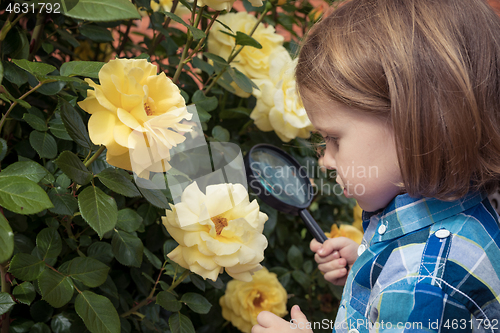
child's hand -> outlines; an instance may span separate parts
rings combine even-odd
[[[343,237],[330,238],[322,244],[313,239],[310,244],[310,249],[317,254],[315,254],[315,260],[318,264],[318,269],[324,273],[324,279],[336,285],[344,285],[347,278],[347,272],[346,265],[352,266],[357,258],[357,251],[359,244],[349,238]]]
[[[294,305],[291,310],[291,322],[286,321],[271,312],[265,311],[260,312],[257,318],[258,324],[252,327],[251,333],[277,333],[275,332],[283,333],[298,333],[302,332],[309,333],[313,333],[312,330],[307,328],[308,321],[304,314],[301,311],[298,305]]]

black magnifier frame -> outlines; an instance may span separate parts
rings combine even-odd
[[[269,144],[257,144],[251,148],[244,158],[244,162],[248,183],[256,195],[263,201],[270,206],[282,212],[300,216],[304,222],[308,230],[318,242],[323,243],[328,239],[322,230],[307,209],[310,205],[314,197],[314,190],[305,170],[294,157],[281,149]],[[266,178],[267,171],[262,172],[262,163],[265,168],[271,167],[273,171],[280,167],[288,167],[293,176],[287,177],[291,181],[285,185],[285,189],[289,185],[301,185],[300,191],[305,195],[302,200],[296,196],[289,194],[281,186],[279,195],[283,197],[285,201],[280,199],[272,192],[276,192],[274,187],[282,184],[267,182],[272,176]],[[283,165],[272,165],[268,164],[264,161],[259,161],[254,158],[260,153],[276,161]]]

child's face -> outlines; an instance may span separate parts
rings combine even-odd
[[[370,114],[359,111],[340,103],[331,101],[325,102],[318,101],[311,98],[304,98],[303,102],[311,122],[321,135],[325,138],[326,146],[323,162],[326,167],[337,170],[337,181],[344,189],[344,196],[355,198],[363,209],[367,211],[374,211],[385,207],[397,195],[402,191],[398,184],[402,184],[402,178],[398,163],[393,133],[389,123]]]

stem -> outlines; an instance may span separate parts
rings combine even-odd
[[[32,35],[32,38],[30,44],[30,51],[28,59],[30,61],[32,61],[39,47],[41,39],[45,25],[46,15],[45,13],[38,13],[37,16],[36,25]]]
[[[83,164],[88,168],[99,156],[106,148],[106,146],[102,145],[90,159]]]
[[[8,116],[14,107],[18,104],[18,100],[23,100],[29,95],[35,91],[42,86],[45,82],[39,82],[39,84],[23,95],[17,100],[13,102],[7,111],[2,117],[0,121],[0,132]]]
[[[176,83],[180,76],[183,68],[187,61],[186,61],[189,48],[193,40],[193,36],[191,32],[189,30],[188,32],[188,38],[185,47],[181,56],[180,62],[177,68],[173,78],[172,80],[175,84]],[[194,22],[193,27],[197,27],[198,26],[202,16],[205,7],[201,7],[199,11],[198,15],[196,18],[196,22]],[[197,2],[197,0],[195,0],[193,4],[193,11],[192,20],[194,20],[194,13],[196,8]]]
[[[6,279],[7,269],[6,271],[6,266],[0,264],[0,274],[1,288],[1,292],[10,293],[10,284]],[[10,319],[9,320],[10,311],[5,314],[4,314],[2,322],[1,333],[8,333],[9,329]]]
[[[151,56],[154,52],[157,47],[165,37],[160,31],[157,36],[156,34],[153,39],[152,45],[149,51],[149,55]],[[173,0],[172,5],[170,12],[174,13],[177,7],[179,0]],[[171,21],[171,17],[167,17],[167,18],[163,26],[164,29],[167,29],[168,26]]]
[[[76,240],[76,239],[71,229],[71,219],[68,219],[64,224],[64,225],[69,237]]]
[[[207,37],[203,37],[198,44],[189,55],[185,61],[186,63],[191,60],[196,53],[200,50],[204,43]],[[205,35],[207,36],[209,31],[216,20],[220,13],[220,11],[217,11],[212,18],[208,26],[205,30]]]
[[[179,278],[180,279],[175,280],[172,284],[167,291],[170,291],[174,289],[188,276],[189,276],[190,272],[189,270],[185,270]]]
[[[131,309],[119,316],[125,318],[130,315],[134,313],[143,306],[147,305],[156,300],[156,296],[154,296],[154,294],[156,290],[157,284],[158,284],[165,266],[167,263],[167,261],[165,261],[159,273],[156,281],[151,292],[147,298],[143,300]]]
[[[125,31],[122,39],[118,49],[117,48],[116,55],[119,57],[121,53],[124,49],[125,45],[129,38],[129,33],[131,28],[132,22],[132,20],[129,20],[127,26],[126,31]]]
[[[248,35],[251,37],[258,27],[259,25],[267,14],[270,8],[267,4],[265,9],[262,13],[254,26],[251,31]],[[205,95],[212,89],[215,84],[219,79],[225,72],[227,67],[224,67],[217,75],[212,81],[209,86],[205,89],[204,93]],[[241,45],[238,50],[231,54],[227,61],[229,65],[242,50],[245,46]]]

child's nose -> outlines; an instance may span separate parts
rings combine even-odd
[[[335,159],[332,153],[327,150],[326,151],[323,158],[323,165],[328,169],[337,169]]]

